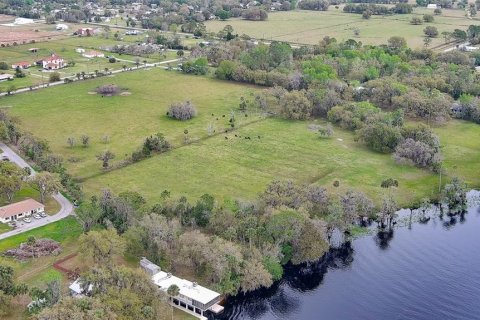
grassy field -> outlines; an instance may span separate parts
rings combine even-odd
[[[225,128],[230,111],[238,108],[240,96],[249,94],[253,89],[249,87],[231,83],[218,81],[203,77],[186,76],[170,71],[156,70],[141,70],[93,80],[79,82],[60,87],[3,98],[2,106],[12,106],[8,109],[11,114],[20,118],[23,126],[37,136],[47,139],[53,152],[62,154],[67,161],[69,171],[78,177],[86,177],[101,171],[101,164],[94,156],[108,148],[117,155],[115,161],[119,161],[141,146],[145,137],[161,131],[176,146],[182,145],[184,140],[184,130],[188,129],[190,138],[194,139],[207,136],[207,127],[210,122],[219,130]],[[165,114],[171,103],[190,100],[197,106],[198,116],[191,121],[181,122],[169,119]],[[115,83],[122,87],[127,88],[131,95],[127,96],[105,97],[88,94],[98,86],[107,83]],[[79,145],[81,134],[87,134],[91,137],[90,147],[84,148]],[[67,140],[70,136],[75,138],[78,145],[71,149],[67,144]],[[104,144],[100,139],[105,135],[110,136],[110,143]],[[248,118],[241,118],[241,122],[254,121],[256,117],[252,115]]]
[[[227,25],[231,25],[239,35],[244,34],[260,39],[283,41],[289,41],[299,43],[316,44],[325,36],[335,37],[339,40],[355,39],[366,44],[384,44],[392,36],[403,36],[411,47],[423,47],[423,29],[428,25],[436,26],[440,34],[444,31],[452,31],[456,28],[465,30],[470,24],[479,24],[479,20],[470,20],[465,17],[463,10],[450,10],[444,9],[442,16],[435,16],[435,22],[421,25],[411,25],[409,22],[413,16],[420,15],[427,13],[433,14],[433,10],[429,10],[425,8],[415,8],[413,14],[386,16],[373,16],[368,20],[363,19],[359,14],[343,13],[342,6],[338,9],[331,5],[328,11],[322,12],[298,10],[294,11],[269,13],[268,21],[255,22],[238,19],[230,19],[226,21],[212,20],[206,22],[207,30],[217,32]],[[431,47],[444,43],[441,35],[432,41]],[[353,31],[357,27],[360,31],[360,36],[354,36]]]
[[[321,139],[308,129],[309,122],[266,119],[252,111],[246,119],[237,112],[237,131],[224,134],[230,112],[237,109],[240,96],[250,97],[256,88],[211,79],[207,77],[186,76],[170,71],[155,69],[122,74],[111,78],[98,79],[6,98],[2,102],[10,107],[9,112],[20,119],[23,126],[37,136],[45,138],[49,141],[53,152],[61,154],[67,161],[68,170],[83,181],[87,194],[97,193],[106,187],[118,192],[133,190],[140,192],[152,203],[159,201],[160,192],[170,190],[174,196],[188,195],[192,200],[204,193],[211,193],[220,199],[233,198],[254,199],[274,178],[293,179],[300,183],[317,183],[339,192],[352,188],[362,189],[376,200],[380,199],[383,189],[379,188],[382,180],[391,177],[399,180],[398,201],[404,205],[422,197],[433,195],[438,188],[438,177],[426,171],[395,164],[390,155],[374,153],[355,141],[352,133],[338,129],[332,139]],[[466,138],[480,135],[480,126],[464,122],[452,121],[447,125],[436,129],[441,138],[447,175],[460,175],[472,186],[480,186],[478,154],[480,150],[480,141]],[[112,162],[120,161],[140,146],[144,138],[156,132],[163,132],[176,149],[115,171],[102,174],[101,165],[94,156],[108,148],[118,156]],[[193,120],[182,122],[171,120],[164,115],[170,103],[190,99],[198,107],[199,113]],[[99,85],[111,82],[130,89],[130,96],[103,97],[87,93]],[[78,145],[70,149],[66,141],[70,135],[78,140],[83,133],[91,136],[91,146],[84,148]],[[206,130],[209,124],[215,127],[217,134],[209,137]],[[193,143],[184,146],[185,128]],[[106,133],[112,140],[106,145],[100,141]],[[338,190],[331,187],[335,180],[341,181]],[[247,140],[234,135],[252,138]],[[461,159],[463,165],[455,165]]]

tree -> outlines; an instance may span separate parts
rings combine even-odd
[[[31,183],[34,188],[39,191],[40,195],[40,202],[45,204],[46,197],[50,196],[60,191],[62,186],[59,178],[57,174],[51,173],[46,171],[38,173],[31,178]]]
[[[178,296],[180,292],[180,288],[175,284],[173,284],[168,287],[167,292],[168,295],[173,298],[174,297]],[[173,320],[173,304],[172,306],[172,320]]]
[[[395,50],[399,50],[407,47],[407,43],[405,39],[405,38],[398,36],[393,36],[388,39],[388,47]]]
[[[89,141],[90,139],[88,135],[82,135],[81,138],[82,144],[84,148],[88,147]]]
[[[456,177],[454,177],[450,183],[445,186],[442,195],[442,199],[447,205],[450,214],[452,215],[465,212],[467,205],[467,195],[466,197],[467,187],[463,181]]]
[[[447,31],[444,31],[441,33],[444,38],[445,43],[447,43],[450,39],[452,37],[452,33]]]
[[[0,316],[4,316],[11,312],[10,307],[11,297],[24,294],[29,290],[25,284],[15,284],[14,279],[14,271],[12,267],[4,265],[0,265]]]
[[[370,19],[373,13],[371,10],[365,10],[362,14],[362,18],[367,20]]]
[[[434,8],[434,14],[437,15],[441,15],[442,14],[442,10],[440,8],[436,8],[435,10]]]
[[[427,48],[431,45],[432,39],[431,37],[427,36],[428,37],[424,37],[423,41],[425,48]]]
[[[18,65],[15,69],[15,74],[13,75],[17,78],[24,78],[26,76],[24,72],[23,71]]]
[[[124,253],[126,244],[124,239],[120,237],[115,229],[106,229],[108,230],[92,231],[86,234],[82,234],[79,239],[79,242],[82,253],[86,254],[95,264],[103,266],[111,264],[115,255],[121,255]]]
[[[56,72],[54,72],[49,75],[49,82],[57,82],[61,80],[60,73]]]
[[[423,21],[427,23],[430,23],[434,21],[434,19],[433,15],[429,14],[424,14],[423,17]]]
[[[105,170],[106,169],[109,167],[109,161],[115,158],[115,154],[112,152],[108,150],[106,150],[106,151],[96,156],[97,160],[102,161],[102,166]]]
[[[182,103],[173,103],[170,107],[167,113],[167,116],[173,119],[185,121],[191,119],[197,115],[197,111],[195,106],[189,101],[186,101]]]
[[[424,28],[424,33],[427,37],[434,38],[438,36],[438,31],[436,27],[432,26],[428,26]]]
[[[216,14],[219,19],[223,21],[224,21],[230,18],[230,13],[228,11],[224,10],[218,10]]]
[[[97,204],[95,198],[90,202],[85,202],[80,205],[75,211],[75,213],[78,219],[82,223],[83,231],[87,234],[92,228],[92,227],[99,223],[102,216],[102,210]]]
[[[410,21],[410,24],[415,25],[421,25],[423,22],[421,18],[417,17],[413,17]]]
[[[24,171],[13,163],[2,161],[0,164],[0,194],[4,196],[10,204],[13,199],[17,191],[21,190],[22,182],[23,178],[26,176]]]

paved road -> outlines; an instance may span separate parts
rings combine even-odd
[[[70,201],[61,194],[59,192],[52,197],[61,205],[60,211],[54,215],[43,218],[38,220],[33,218],[31,223],[25,223],[22,221],[17,222],[18,228],[1,234],[0,235],[0,240],[46,225],[51,223],[62,219],[73,213],[74,208]],[[0,142],[0,148],[3,152],[0,156],[7,156],[11,162],[15,163],[22,168],[27,167],[31,168],[31,176],[34,176],[36,173],[22,158],[4,143]]]

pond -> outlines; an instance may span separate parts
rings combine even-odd
[[[469,320],[480,319],[480,207],[476,204],[471,206],[466,214],[452,218],[433,214],[431,219],[425,223],[415,222],[408,224],[409,209],[401,212],[405,226],[395,228],[391,233],[381,237],[374,235],[365,236],[330,252],[326,257],[315,263],[286,267],[284,278],[270,288],[228,299],[223,313],[215,318],[220,320],[247,319],[269,320],[274,319],[359,319],[412,319],[419,320],[442,319]],[[468,194],[478,196],[478,192],[472,192]]]

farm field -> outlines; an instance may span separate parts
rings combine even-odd
[[[373,45],[385,44],[391,36],[401,36],[405,38],[409,46],[414,48],[423,46],[423,29],[428,25],[436,26],[440,34],[444,31],[452,31],[456,28],[464,30],[471,24],[480,24],[478,19],[467,19],[462,10],[452,10],[444,9],[442,16],[435,16],[435,22],[412,26],[409,22],[413,16],[420,16],[426,13],[433,14],[433,10],[429,10],[425,8],[415,8],[413,14],[386,16],[373,16],[368,20],[363,19],[359,14],[344,13],[341,6],[337,9],[332,5],[327,12],[299,10],[269,13],[268,21],[259,21],[255,22],[239,19],[230,19],[226,21],[212,20],[206,22],[207,30],[216,33],[226,25],[231,25],[234,29],[235,33],[240,35],[245,34],[258,39],[296,42],[294,43],[316,44],[325,36],[335,37],[339,41],[350,39]],[[432,40],[431,47],[444,43],[443,37],[440,35]],[[359,36],[355,36],[353,31],[357,27],[360,31]]]
[[[20,119],[23,126],[37,136],[47,139],[53,151],[63,156],[70,172],[82,181],[87,194],[99,193],[105,187],[117,192],[132,190],[138,191],[152,203],[158,201],[162,190],[170,190],[174,196],[187,195],[193,199],[204,193],[210,193],[221,199],[235,198],[254,199],[274,178],[292,179],[300,183],[318,183],[333,189],[332,184],[336,179],[340,182],[339,192],[353,187],[361,189],[378,201],[384,191],[379,187],[382,180],[391,177],[399,180],[398,200],[402,205],[432,194],[438,189],[438,177],[426,171],[395,164],[390,155],[374,153],[355,141],[352,133],[336,128],[332,139],[321,139],[307,127],[312,122],[288,121],[266,118],[250,110],[247,119],[237,112],[237,130],[226,134],[222,132],[227,126],[230,112],[237,109],[240,96],[251,97],[257,88],[212,79],[207,77],[187,76],[163,70],[142,70],[109,78],[98,79],[5,98],[3,103],[10,106],[9,112]],[[480,141],[465,138],[480,135],[480,126],[466,122],[452,121],[446,125],[435,129],[441,138],[447,175],[460,175],[472,186],[480,186],[480,182],[473,173],[480,171],[480,164],[476,156],[480,148]],[[107,149],[117,154],[112,163],[119,162],[140,146],[145,137],[158,132],[164,133],[175,149],[124,168],[104,173],[95,155]],[[182,122],[172,121],[165,115],[170,103],[182,101],[190,99],[198,107],[199,113],[193,120]],[[103,97],[87,93],[102,83],[116,83],[129,89],[130,96]],[[91,145],[86,148],[80,147],[79,138],[83,133],[91,136]],[[69,136],[77,138],[77,146],[70,148],[66,141]],[[216,135],[208,136],[207,130],[210,123],[218,130]],[[191,141],[198,140],[184,146],[185,128]],[[100,141],[104,134],[111,136],[107,145]],[[455,166],[459,157],[469,166]]]

